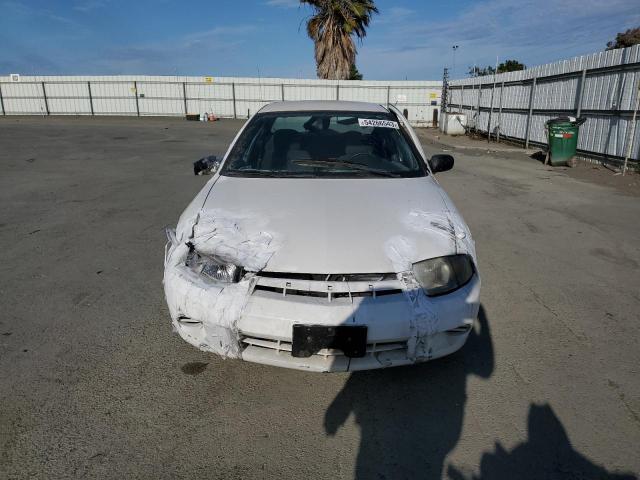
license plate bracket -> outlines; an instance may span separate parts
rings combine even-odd
[[[291,356],[301,358],[308,358],[322,349],[329,348],[342,350],[345,355],[350,358],[355,358],[364,357],[366,353],[367,337],[367,326],[363,325],[355,325],[347,326],[343,325],[337,326],[311,325],[296,324],[293,325],[292,346]]]

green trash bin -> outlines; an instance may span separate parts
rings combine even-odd
[[[585,118],[563,117],[548,120],[545,124],[547,131],[548,144],[550,161],[552,166],[558,166],[565,165],[572,160],[576,153],[579,129],[580,125],[584,123]]]

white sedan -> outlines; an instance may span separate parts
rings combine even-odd
[[[449,355],[463,346],[478,314],[480,285],[474,243],[468,228],[433,174],[453,167],[453,157],[439,154],[427,159],[412,128],[396,108],[357,102],[311,101],[269,103],[244,125],[221,160],[211,156],[194,164],[195,172],[213,175],[180,217],[176,230],[168,230],[169,241],[165,254],[164,287],[173,326],[184,340],[203,350],[228,358],[311,371],[354,371],[411,364]]]

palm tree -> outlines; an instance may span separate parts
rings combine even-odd
[[[372,14],[379,12],[372,0],[301,0],[301,3],[306,3],[314,9],[314,13],[307,22],[307,32],[309,36],[315,43],[315,56],[318,77],[324,79],[349,79],[351,66],[355,65],[356,49],[353,36],[361,40],[366,36],[366,28],[369,24]]]

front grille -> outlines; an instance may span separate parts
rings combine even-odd
[[[401,294],[402,286],[396,275],[391,273],[375,274],[316,274],[269,272],[258,272],[253,292],[266,292],[283,296],[291,296],[325,298],[330,302],[335,299],[351,299],[361,297],[370,297],[374,299],[378,297]]]
[[[375,291],[345,292],[317,291],[309,291],[286,288],[287,287],[277,287],[261,285],[256,285],[255,290],[257,290],[273,292],[285,295],[291,295],[313,297],[341,298],[364,297],[375,297],[402,293],[402,289],[392,289]]]
[[[256,276],[268,278],[273,278],[295,280],[304,280],[328,282],[341,282],[345,281],[352,282],[376,282],[386,280],[393,280],[398,276],[394,273],[376,273],[354,274],[314,274],[306,273],[284,272],[271,272],[261,271],[256,274]]]
[[[264,338],[246,336],[241,339],[244,344],[262,348],[274,350],[278,352],[292,352],[292,343],[288,341],[273,340]],[[406,342],[383,342],[379,343],[369,343],[366,350],[367,354],[373,355],[377,353],[399,350],[406,350],[407,347]],[[313,355],[326,357],[335,356],[343,356],[344,354],[341,350],[331,349],[322,349]]]

